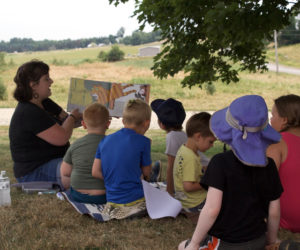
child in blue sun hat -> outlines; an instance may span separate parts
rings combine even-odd
[[[248,249],[263,249],[267,245],[278,243],[277,234],[279,225],[280,213],[279,197],[283,191],[274,160],[266,156],[266,149],[271,144],[279,142],[281,136],[268,124],[268,112],[266,104],[263,98],[257,95],[247,95],[236,99],[226,108],[214,113],[210,121],[210,128],[217,138],[230,146],[231,150],[215,155],[211,160],[205,173],[200,182],[203,187],[208,190],[206,202],[200,214],[197,225],[191,240],[181,242],[178,249],[233,249],[237,250]]]
[[[151,102],[151,106],[152,110],[157,114],[159,127],[167,133],[166,138],[166,148],[165,153],[167,156],[167,163],[166,174],[167,190],[170,195],[174,195],[174,188],[173,171],[175,159],[178,150],[187,140],[187,136],[183,129],[183,123],[186,117],[186,113],[183,106],[181,102],[172,98],[165,99],[156,99]],[[202,152],[198,151],[198,153],[200,156],[201,164],[206,167],[209,160]]]
[[[167,168],[166,172],[167,190],[170,195],[174,195],[173,167],[176,155],[178,150],[182,144],[186,142],[187,138],[186,134],[183,130],[183,126],[182,125],[185,119],[186,115],[185,111],[183,107],[182,103],[172,98],[170,98],[165,100],[161,99],[156,99],[151,102],[151,106],[152,110],[157,114],[159,127],[167,133],[166,138],[166,148],[165,153],[167,156]]]

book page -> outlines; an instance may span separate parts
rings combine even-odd
[[[110,82],[98,81],[88,80],[75,78],[71,78],[70,85],[68,101],[67,107],[67,111],[69,112],[77,107],[82,113],[86,106],[94,102],[98,102],[108,107],[108,103],[110,92],[111,84]]]
[[[127,101],[131,99],[140,99],[148,103],[149,99],[150,85],[129,84],[121,83],[112,83],[111,86],[109,101],[109,107],[108,105],[109,111],[111,116],[120,117],[122,116],[122,113]]]
[[[115,83],[74,78],[71,78],[67,108],[68,113],[75,108],[79,108],[82,113],[86,106],[94,102],[100,103],[106,106],[109,110],[110,116],[117,117],[122,117],[123,110],[125,106],[127,101],[131,99],[139,99],[143,100],[149,104],[150,85],[146,84],[135,84],[119,83]]]
[[[154,187],[149,183],[143,180],[142,179],[142,183],[146,202],[147,211],[151,219],[156,219],[166,217],[174,217],[174,218],[178,215],[182,208],[181,202],[177,200],[171,196],[170,196],[168,192],[159,189]]]

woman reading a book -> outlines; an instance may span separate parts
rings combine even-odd
[[[53,82],[49,75],[49,66],[42,61],[32,60],[20,66],[14,79],[16,86],[14,93],[14,98],[19,102],[12,117],[9,130],[10,147],[13,161],[14,161],[14,174],[18,182],[47,181],[57,183],[63,188],[61,183],[60,166],[63,157],[69,145],[69,140],[76,123],[82,118],[82,114],[76,109],[71,111],[70,116],[58,105],[49,98],[51,94],[51,86]]]

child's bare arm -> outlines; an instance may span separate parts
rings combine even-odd
[[[279,226],[280,218],[280,201],[278,198],[277,200],[271,201],[269,204],[269,213],[267,223],[267,244],[273,244],[277,242],[278,241],[277,236]]]
[[[275,162],[277,169],[279,169],[280,165],[284,160],[283,153],[285,149],[286,145],[285,145],[284,141],[281,140],[280,142],[275,144],[271,144],[267,149],[267,156],[271,157]]]
[[[197,191],[202,189],[202,187],[199,182],[185,181],[183,183],[183,187],[186,192],[192,192]]]
[[[95,158],[93,163],[92,170],[92,176],[96,178],[104,180],[103,179],[103,177],[101,167],[101,160],[96,158]]]
[[[70,177],[71,175],[72,169],[72,165],[64,161],[63,160],[61,164],[61,168],[60,172],[61,170],[61,175],[64,176]]]
[[[142,166],[142,173],[144,177],[145,180],[149,180],[151,172],[151,165],[147,165],[149,166]]]
[[[70,178],[72,170],[72,165],[67,163],[68,162],[63,161],[61,164],[60,171],[61,177],[61,181],[64,188],[64,189],[68,189],[70,186]]]
[[[168,193],[171,195],[175,194],[174,193],[174,188],[173,173],[173,169],[175,158],[174,156],[168,155],[167,170],[166,180],[167,184],[167,188],[166,188]]]
[[[187,247],[186,250],[199,249],[200,242],[203,240],[207,233],[214,223],[216,219],[219,214],[221,208],[223,193],[221,190],[211,187],[209,187],[205,204],[199,216],[198,222],[190,243]],[[184,249],[184,242],[182,242],[179,246],[178,250],[179,249]]]

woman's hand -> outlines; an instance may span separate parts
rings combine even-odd
[[[82,119],[82,114],[77,107],[76,109],[72,110],[70,114],[70,115],[74,116],[74,117],[76,120],[77,121]]]
[[[72,110],[69,116],[73,118],[74,120],[74,128],[80,127],[81,125],[82,117],[82,113],[78,110],[80,109],[76,109]]]

